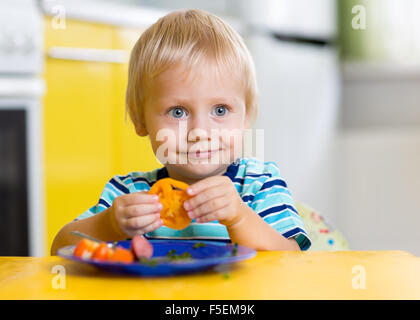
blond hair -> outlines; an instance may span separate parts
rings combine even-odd
[[[240,35],[218,17],[210,13],[200,10],[182,10],[173,12],[161,18],[141,34],[135,45],[130,56],[128,79],[126,94],[126,109],[134,125],[144,124],[144,103],[147,97],[147,83],[166,69],[181,62],[190,70],[204,59],[213,59],[217,64],[218,68],[226,66],[232,69],[244,86],[246,110],[251,126],[256,119],[258,111],[258,95],[254,63],[251,56]]]

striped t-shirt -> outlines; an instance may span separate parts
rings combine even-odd
[[[263,162],[255,158],[244,158],[237,159],[228,166],[224,176],[228,176],[232,181],[243,201],[266,222],[286,238],[294,237],[302,250],[306,250],[310,247],[311,243],[301,219],[295,207],[293,199],[285,181],[280,175],[278,166],[273,162]],[[132,172],[125,176],[117,175],[111,178],[106,184],[97,204],[79,216],[75,220],[90,217],[110,207],[115,198],[124,194],[148,191],[156,181],[169,176],[165,166],[148,172]],[[197,239],[230,242],[229,234],[226,227],[217,221],[205,223],[197,223],[194,218],[190,225],[182,230],[176,230],[163,226],[144,235],[149,239]]]

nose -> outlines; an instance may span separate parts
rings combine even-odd
[[[193,141],[191,142],[202,140],[210,140],[210,135],[211,125],[210,125],[208,116],[204,114],[198,113],[189,118],[191,119],[190,120],[188,124],[188,141]]]

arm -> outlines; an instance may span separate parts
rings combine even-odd
[[[157,196],[144,192],[138,192],[121,195],[115,198],[111,206],[91,217],[69,223],[62,228],[56,236],[53,242],[50,254],[54,255],[60,247],[75,244],[81,239],[69,233],[74,230],[82,232],[104,241],[113,241],[124,240],[139,234],[144,234],[152,231],[160,227],[163,223],[160,218],[160,213],[161,207]]]
[[[76,230],[90,235],[96,238],[106,241],[113,241],[124,240],[128,237],[125,236],[116,229],[113,220],[111,220],[113,216],[110,211],[112,207],[111,207],[91,217],[71,222],[65,225],[58,233],[54,239],[51,249],[51,255],[56,255],[58,249],[64,246],[76,244],[80,241],[80,238],[72,235],[70,231]]]
[[[232,242],[253,248],[257,250],[277,250],[281,251],[292,250],[300,251],[300,248],[295,239],[287,239],[277,231],[269,225],[247,205],[243,201],[243,206],[238,210],[242,211],[238,215],[239,219],[226,227]]]
[[[227,228],[231,241],[243,245],[259,250],[301,250],[295,239],[287,239],[277,230],[271,226],[258,214],[242,200],[232,182],[228,177],[214,176],[202,180],[192,185],[187,189],[187,193],[193,197],[184,202],[184,207],[188,212],[189,218],[195,218],[197,223],[203,223],[217,220]]]

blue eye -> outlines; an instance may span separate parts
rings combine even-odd
[[[170,110],[170,111],[172,115],[176,118],[181,118],[184,112],[185,114],[185,111],[180,107],[176,107]]]
[[[217,116],[224,116],[226,114],[227,110],[228,109],[224,106],[218,106],[214,109]]]

